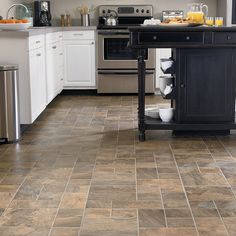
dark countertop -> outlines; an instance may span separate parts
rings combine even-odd
[[[164,32],[173,32],[171,31],[180,32],[221,32],[236,32],[236,26],[229,27],[225,26],[221,27],[215,27],[201,26],[197,26],[193,27],[187,26],[182,27],[178,26],[158,26],[146,25],[143,25],[139,26],[135,26],[129,27],[129,30],[132,32],[138,31],[141,32],[148,32],[146,31],[153,32],[157,31]]]

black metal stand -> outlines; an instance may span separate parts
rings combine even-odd
[[[139,129],[139,141],[145,141],[145,76],[146,64],[144,60],[144,56],[145,50],[140,49],[139,51],[138,62],[138,104],[139,102],[138,107]]]

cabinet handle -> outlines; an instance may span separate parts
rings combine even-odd
[[[52,49],[56,49],[57,47],[58,46],[53,46]]]
[[[42,41],[36,41],[36,44],[38,44]]]
[[[227,37],[227,40],[231,40],[232,38],[229,34]]]
[[[35,55],[39,57],[41,56],[41,53],[39,53],[37,54]]]
[[[185,84],[181,84],[180,86],[181,88],[185,88]]]
[[[191,39],[190,36],[186,36],[186,40],[190,41],[189,40]]]

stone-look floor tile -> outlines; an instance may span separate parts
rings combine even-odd
[[[152,228],[165,227],[166,225],[164,213],[164,210],[158,209],[140,209],[138,210],[139,222],[139,226],[145,228]]]
[[[205,236],[205,235],[210,236],[228,236],[228,233],[225,226],[222,222],[220,218],[195,218],[195,220],[199,234]]]
[[[114,200],[116,201],[112,201],[112,205],[113,209],[119,208],[118,209],[122,208],[131,209],[159,209],[163,208],[162,201],[160,200],[137,200],[132,201],[126,200],[128,201],[124,201]]]
[[[135,209],[113,209],[111,213],[111,218],[114,219],[124,219],[122,220],[129,219],[137,219],[137,210]]]
[[[215,201],[217,207],[222,218],[223,217],[236,217],[236,199],[233,201]]]
[[[53,208],[43,208],[39,209],[8,209],[4,214],[2,217],[0,224],[2,226],[21,226],[37,228],[47,228],[51,227],[54,218],[56,214],[57,210]]]
[[[213,200],[218,201],[230,201],[235,200],[235,197],[231,189],[227,187],[215,187],[207,186],[201,187],[186,187],[186,192],[189,200],[192,201],[209,201]]]
[[[157,176],[157,169],[155,168],[137,168],[137,178],[140,179],[155,179],[159,178]]]
[[[84,210],[86,211],[85,212],[84,217],[87,219],[94,219],[105,218],[109,218],[111,215],[111,209],[109,208],[88,208]]]
[[[236,235],[236,226],[235,221],[236,223],[236,217],[226,217],[228,218],[223,218],[223,220],[229,234],[229,236],[233,236]]]
[[[53,226],[56,227],[80,227],[80,226],[82,219],[83,211],[79,209],[59,209],[59,211],[57,215]]]
[[[112,204],[112,201],[110,200],[87,200],[86,208],[111,208]]]
[[[49,228],[36,228],[21,226],[17,226],[19,227],[0,227],[0,235],[3,236],[44,236],[49,234],[50,230]]]
[[[88,236],[97,235],[112,236],[112,235],[116,236],[121,235],[123,236],[127,235],[136,236],[138,235],[138,227],[137,218],[123,219],[100,218],[96,219],[92,218],[94,219],[86,219],[83,221],[83,225],[80,232],[80,236]]]
[[[205,202],[190,202],[190,204],[192,211],[194,217],[219,217],[219,215],[215,205],[213,201],[207,201]]]
[[[86,203],[86,199],[84,194],[81,195],[80,193],[66,193],[63,198],[62,201],[60,208],[71,209],[83,209],[85,207]]]
[[[194,228],[168,228],[150,229],[142,229],[141,227],[140,231],[139,236],[196,236],[198,235],[196,229]]]
[[[79,228],[71,228],[67,227],[65,228],[59,227],[61,228],[53,228],[51,232],[50,236],[78,236],[79,230]]]
[[[136,187],[131,185],[122,185],[106,186],[96,185],[92,185],[90,189],[88,199],[91,200],[95,199],[96,200],[135,200],[136,198]]]
[[[188,208],[187,200],[185,195],[184,192],[178,192],[168,191],[162,190],[162,194],[163,202],[165,208]]]
[[[175,227],[177,228],[188,227],[186,228],[191,227],[195,227],[194,224],[194,223],[192,218],[168,218],[167,216],[166,220],[167,218],[167,223],[168,227]]]

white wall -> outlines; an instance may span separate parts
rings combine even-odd
[[[67,13],[72,15],[72,18],[80,18],[80,16],[77,10],[76,9],[77,7],[82,5],[86,5],[90,7],[92,6],[107,5],[118,5],[137,4],[135,5],[142,4],[150,4],[154,6],[154,15],[155,17],[159,17],[162,11],[168,9],[177,9],[184,10],[186,13],[188,3],[195,2],[202,2],[206,3],[209,7],[209,15],[214,16],[216,15],[216,11],[217,7],[216,6],[217,0],[145,0],[147,1],[141,0],[88,0],[51,0],[52,9],[52,13],[54,17],[58,17],[58,19],[63,12],[63,14]],[[95,14],[91,14],[91,18],[97,18],[96,12]]]
[[[3,16],[5,19],[7,10],[12,4],[18,3],[20,3],[23,1],[21,0],[0,0],[0,16]]]
[[[86,5],[90,7],[93,6],[95,7],[101,5],[117,5],[138,4],[150,4],[154,6],[154,17],[159,17],[162,10],[171,9],[178,9],[182,10],[187,11],[187,4],[193,2],[202,2],[206,3],[209,7],[209,15],[214,16],[216,15],[217,7],[217,0],[145,0],[147,1],[141,0],[51,0],[51,5],[53,18],[59,18],[61,14],[71,14],[72,18],[80,19],[79,13],[76,9],[77,7],[82,5]],[[5,17],[7,9],[11,4],[21,2],[21,3],[28,2],[34,2],[31,0],[1,0],[0,7],[0,15]],[[97,19],[97,11],[95,14],[91,14],[91,18]]]

